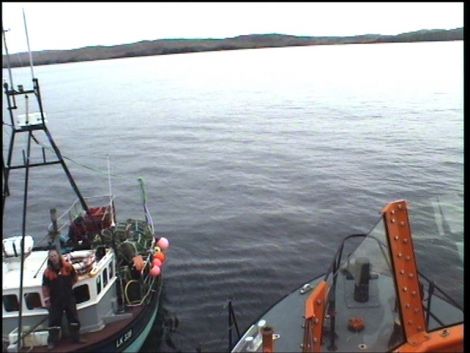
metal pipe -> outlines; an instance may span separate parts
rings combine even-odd
[[[3,154],[2,152],[2,164],[3,170],[4,186],[4,190],[3,197],[9,196],[9,189],[7,181],[7,170],[4,159]],[[2,213],[3,215],[3,210]]]
[[[27,94],[25,96],[25,124],[28,125],[29,125],[29,98]]]
[[[262,330],[262,349],[263,353],[272,353],[273,351],[273,328],[269,326],[265,326]]]
[[[112,198],[112,192],[111,175],[111,171],[109,153],[107,156],[107,160],[108,178],[109,196],[111,201],[109,207],[110,207],[111,221],[111,225],[109,226],[113,227],[115,226],[114,211],[113,203]]]
[[[26,17],[25,13],[24,8],[22,9],[23,15],[24,24],[26,37],[27,42],[30,64],[32,79],[34,79],[35,75],[34,77],[33,62],[32,55],[30,47],[29,38],[27,27]]]
[[[426,325],[427,331],[429,328],[429,322],[431,307],[431,301],[434,291],[435,286],[434,281],[432,281],[429,283],[428,294],[427,306],[426,317]]]
[[[458,303],[451,297],[442,289],[435,283],[434,284],[434,288],[438,290],[449,302],[460,310],[463,311],[463,307]],[[419,275],[425,279],[426,281],[431,282],[431,280],[425,276],[425,275],[418,271]]]
[[[237,321],[235,313],[233,306],[234,305],[231,305],[231,309],[233,318],[233,320],[236,330],[238,338],[239,340],[241,337],[241,336]]]
[[[230,300],[229,299],[228,306],[228,326],[229,328],[228,333],[229,337],[228,344],[228,352],[230,352],[232,348],[232,314],[231,307],[232,305]]]
[[[36,89],[36,94],[41,115],[43,124],[43,128],[49,141],[59,160],[73,189],[79,199],[83,209],[88,212],[88,207],[75,182],[65,163],[60,151],[54,141],[47,127],[44,123],[44,116],[43,109],[40,92],[39,84],[37,79],[33,77],[33,83],[35,91]]]
[[[44,129],[48,138],[50,143],[59,159],[59,161],[62,166],[71,185],[76,194],[80,201],[81,205],[85,211],[88,211],[88,207],[71,174],[67,167],[63,158],[51,135],[46,126],[44,126]]]
[[[36,278],[39,273],[44,265],[48,259],[48,255],[46,255],[45,259],[43,261],[37,271],[33,277],[34,278]]]
[[[32,133],[30,130],[28,134],[27,149],[27,153],[26,162],[24,191],[23,206],[22,236],[21,243],[21,254],[20,277],[19,302],[19,308],[18,331],[18,337],[21,337],[22,325],[22,316],[23,294],[23,289],[24,267],[24,242],[26,234],[26,225],[27,203],[28,194],[29,174],[29,170],[28,166],[30,157],[31,149],[31,139]],[[21,340],[18,340],[17,345],[17,350],[19,353],[21,346]]]
[[[2,27],[2,31],[4,42],[6,57],[7,64],[9,75],[10,82],[10,86],[14,89],[13,79],[12,77],[10,61],[9,56],[6,39],[6,34],[5,36],[6,31],[3,29],[3,25]],[[16,108],[16,102],[13,94],[13,99],[14,105]]]
[[[6,196],[9,196],[9,189],[8,185],[10,169],[12,158],[12,152],[14,141],[15,134],[16,132],[14,122],[10,97],[10,94],[8,94],[8,83],[4,83],[4,87],[7,98],[8,109],[9,111],[12,129],[12,134],[10,138],[9,148],[7,156],[7,161],[4,167],[4,179],[5,191],[7,192]],[[3,220],[6,199],[5,195],[2,199],[2,218]],[[5,163],[3,157],[3,152],[2,154],[2,158],[4,165]]]
[[[55,208],[51,208],[53,209],[50,209],[50,217],[52,224],[52,229],[50,232],[50,244],[54,244],[55,248],[59,250],[60,250],[59,231],[58,232],[57,219],[57,211]]]

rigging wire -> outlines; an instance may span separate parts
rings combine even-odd
[[[111,176],[119,178],[124,178],[124,176],[111,173],[107,171],[106,172],[79,162],[63,154],[61,154],[63,158],[75,164],[84,168],[92,171],[98,173],[107,177]],[[32,137],[35,143],[44,148],[50,151],[54,151],[52,148],[46,145],[41,142],[32,134]]]

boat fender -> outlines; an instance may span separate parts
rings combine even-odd
[[[87,273],[91,271],[96,259],[93,251],[89,250],[84,250],[80,251],[75,251],[64,255],[65,260],[71,263],[78,275],[82,275]]]
[[[85,262],[80,262],[78,263],[74,263],[73,266],[75,270],[78,275],[83,275],[89,272],[90,272],[91,268],[92,268],[92,264],[89,264]]]
[[[73,262],[77,260],[75,259],[83,259],[83,258],[92,256],[94,253],[94,251],[92,250],[77,250],[79,251],[74,251],[64,255],[64,257],[66,257],[71,261]]]

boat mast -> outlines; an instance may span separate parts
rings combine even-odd
[[[56,164],[61,164],[72,188],[79,200],[83,209],[88,212],[88,207],[66,164],[62,155],[46,125],[45,116],[41,98],[39,83],[37,78],[32,77],[33,88],[26,91],[22,85],[18,85],[17,90],[12,86],[13,82],[12,77],[10,77],[10,85],[4,82],[4,89],[7,100],[7,108],[9,112],[12,132],[6,159],[2,156],[4,163],[4,188],[2,210],[2,217],[3,219],[6,197],[10,195],[8,185],[9,175],[11,170],[20,169],[27,169],[34,167]],[[23,151],[23,163],[12,164],[13,154],[16,134],[23,133],[28,133],[27,144],[31,149],[31,139],[34,139],[33,131],[44,131],[50,145],[55,153],[56,160],[46,160],[44,148],[42,154],[43,160],[38,162],[30,163],[29,158]],[[26,121],[22,122],[15,122],[15,110],[18,108],[16,104],[16,96],[25,96],[27,106],[30,93],[35,95],[38,104],[40,119],[31,121],[30,118],[33,114],[29,112],[27,107]],[[5,46],[6,47],[5,31],[3,31]],[[7,64],[9,61],[7,54]],[[31,71],[34,74],[33,68]]]
[[[84,210],[88,212],[88,207],[70,172],[67,167],[64,160],[45,123],[45,117],[42,104],[38,80],[34,76],[33,64],[32,57],[27,30],[25,13],[23,9],[23,16],[24,20],[30,60],[33,88],[26,91],[22,85],[18,85],[17,91],[13,85],[13,82],[8,53],[6,49],[7,58],[7,62],[9,70],[10,86],[5,81],[4,88],[7,100],[7,108],[9,112],[12,132],[9,145],[6,164],[2,153],[2,159],[4,170],[3,176],[4,180],[4,189],[2,203],[2,220],[4,215],[6,197],[10,195],[8,185],[9,174],[11,170],[20,169],[24,169],[25,173],[22,217],[20,278],[18,320],[18,328],[17,351],[20,351],[22,339],[22,316],[23,294],[24,262],[25,255],[24,250],[26,231],[28,191],[29,187],[29,168],[55,164],[61,164],[66,175]],[[33,131],[43,131],[46,135],[49,142],[56,156],[56,160],[48,161],[47,162],[44,147],[42,152],[43,160],[35,163],[31,163],[31,140],[34,139]],[[12,161],[15,137],[19,133],[27,133],[27,143],[26,152],[22,149],[23,161],[12,166]],[[25,96],[26,112],[24,121],[20,119],[15,122],[15,116],[14,111],[18,108],[16,104],[16,96]],[[32,94],[36,97],[39,108],[40,119],[35,119],[33,114],[29,112],[29,95]],[[5,48],[7,48],[5,31],[2,26]]]
[[[7,66],[9,75],[10,84],[13,88],[13,80],[11,71],[11,67],[9,57],[8,49],[6,39],[6,32],[9,30],[4,30],[3,25],[2,26],[2,31],[3,41],[5,49]],[[14,96],[13,98],[13,106],[17,107],[16,106],[16,102]]]
[[[27,27],[27,23],[24,9],[22,9],[23,15],[24,24],[26,37],[27,44],[29,56],[31,73],[32,78],[34,79],[35,75],[34,76],[33,64],[32,51],[31,53],[29,38]]]

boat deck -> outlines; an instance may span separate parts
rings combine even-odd
[[[142,312],[145,307],[134,307],[125,312],[130,314],[129,318],[107,324],[104,329],[96,332],[85,333],[80,336],[84,343],[73,343],[70,337],[63,337],[60,341],[56,343],[55,347],[51,352],[61,352],[65,353],[70,352],[95,352],[94,346],[105,340],[113,340],[117,341],[122,335],[123,330],[130,324],[130,322]],[[34,347],[25,347],[24,352],[47,352],[47,346],[36,346]]]
[[[383,346],[393,346],[398,343],[394,326],[395,318],[391,309],[395,304],[393,283],[390,277],[381,276],[371,281],[369,302],[363,303],[355,302],[350,295],[354,281],[347,280],[343,282],[339,281],[336,290],[336,308],[335,347],[330,346],[330,336],[328,332],[329,325],[326,321],[322,344],[322,352],[384,351]],[[299,288],[282,299],[271,307],[258,321],[265,320],[267,326],[271,326],[276,336],[274,340],[274,350],[278,352],[301,352],[304,335],[304,314],[305,302],[311,293],[311,289],[302,293]],[[442,321],[449,325],[463,322],[463,313],[437,296],[433,296],[432,313]],[[245,333],[233,351],[243,350],[260,352],[262,348],[260,342],[255,346],[242,348],[243,342],[246,338],[257,334],[256,322]],[[360,332],[351,332],[348,328],[348,320],[352,317],[364,317],[364,311],[369,311],[365,323],[365,328]],[[429,323],[429,331],[441,326],[431,315]],[[322,278],[317,278],[308,283],[310,288],[315,288]]]

